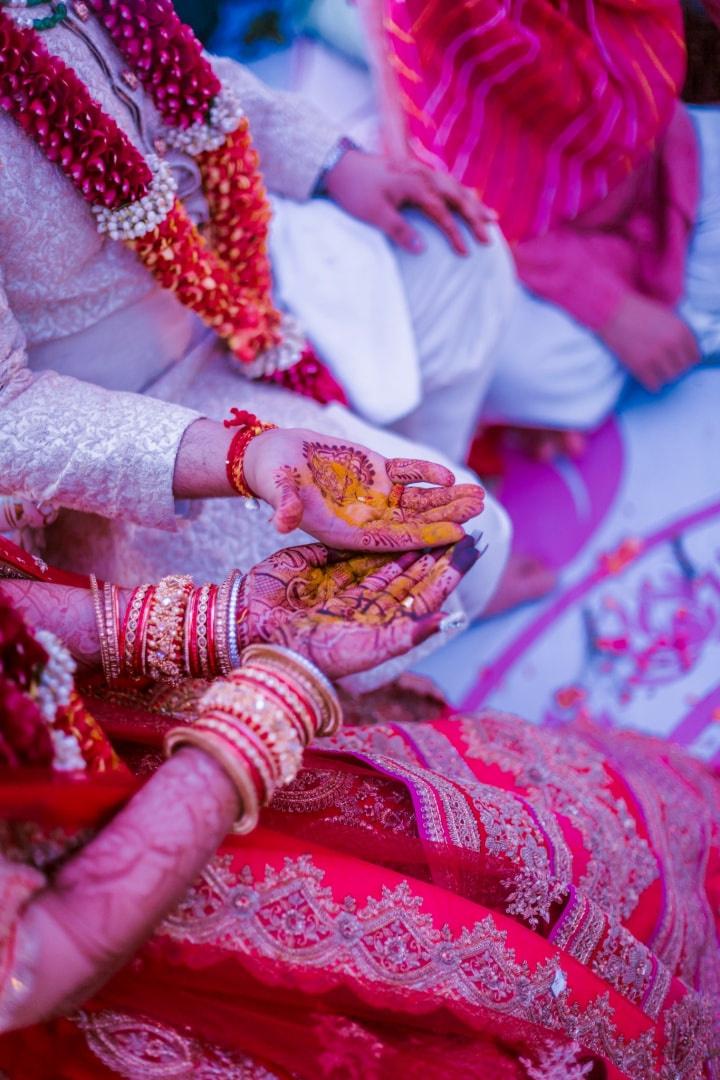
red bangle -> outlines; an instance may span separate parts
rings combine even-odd
[[[231,412],[233,419],[223,421],[226,428],[239,426],[240,430],[235,434],[230,444],[226,461],[226,473],[229,484],[238,495],[251,499],[254,495],[247,483],[244,472],[244,459],[247,447],[254,438],[268,430],[275,429],[277,425],[260,421],[258,417],[249,412],[232,408]]]

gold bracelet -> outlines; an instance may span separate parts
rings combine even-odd
[[[104,616],[107,641],[107,653],[109,666],[108,683],[113,684],[119,679],[121,671],[121,662],[119,650],[119,596],[117,586],[110,584],[104,583],[102,592],[103,596]]]
[[[182,679],[184,672],[183,628],[186,609],[192,589],[192,579],[186,575],[170,575],[161,579],[154,591],[148,617],[146,652],[146,672],[155,681],[177,682]]]

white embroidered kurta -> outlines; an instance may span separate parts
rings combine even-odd
[[[369,426],[337,405],[325,409],[289,393],[244,380],[215,337],[169,293],[161,289],[128,249],[99,235],[91,211],[71,185],[6,114],[0,116],[0,492],[65,508],[43,538],[45,558],[54,563],[131,584],[174,571],[190,572],[198,580],[219,579],[232,566],[247,567],[282,545],[306,539],[303,533],[280,539],[262,511],[251,515],[236,498],[195,503],[188,518],[178,515],[172,492],[175,457],[185,429],[200,415],[221,419],[236,404],[282,425],[308,428],[361,441],[388,455],[441,456]],[[341,133],[330,121],[292,96],[269,91],[238,64],[214,60],[222,79],[232,84],[248,114],[269,188],[298,201],[309,196],[323,161]],[[161,121],[144,93],[124,83],[122,59],[96,23],[71,20],[42,36],[47,47],[70,64],[142,152],[150,153]],[[473,574],[466,605],[472,615],[482,609],[495,586],[509,546],[509,528],[503,512],[493,504],[478,523],[490,547]],[[183,196],[193,214],[202,217],[204,206],[194,162],[181,154],[170,157]]]

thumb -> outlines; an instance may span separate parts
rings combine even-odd
[[[292,475],[285,474],[274,482],[278,493],[278,499],[273,518],[273,522],[277,531],[282,534],[288,533],[299,527],[303,516],[303,505],[300,495],[298,483]]]

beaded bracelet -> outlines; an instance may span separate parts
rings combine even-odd
[[[226,462],[226,473],[228,481],[233,490],[239,495],[246,498],[254,498],[254,494],[247,484],[244,471],[244,460],[248,445],[257,436],[269,430],[275,429],[277,425],[261,421],[252,413],[232,407],[231,412],[233,419],[223,421],[226,428],[239,426],[240,430],[234,435],[229,447]]]

